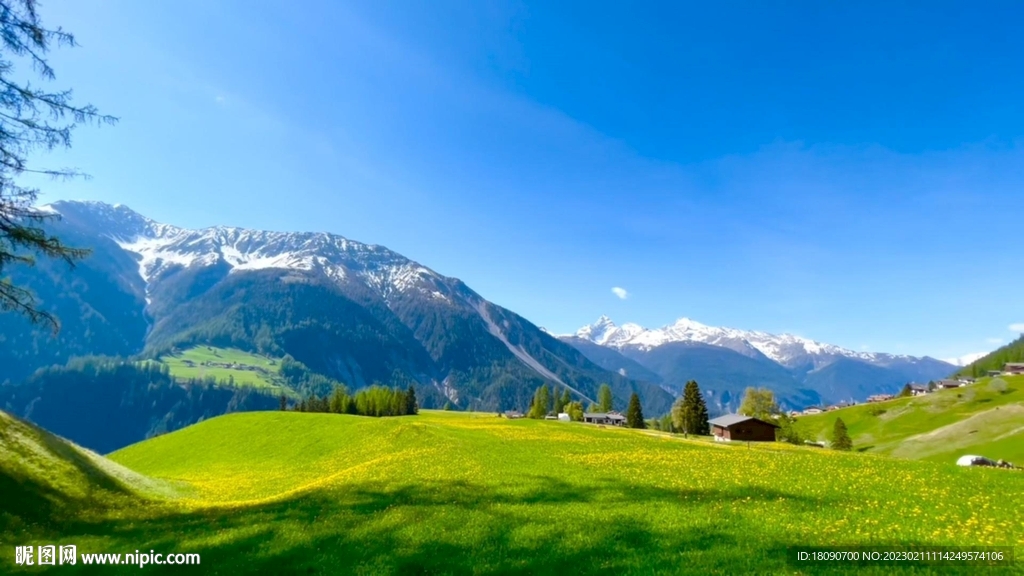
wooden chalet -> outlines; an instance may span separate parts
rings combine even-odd
[[[734,414],[730,414],[710,420],[713,435],[717,441],[776,441],[775,430],[780,426],[753,417]]]

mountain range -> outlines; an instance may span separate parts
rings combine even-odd
[[[877,392],[892,392],[908,381],[925,381],[949,375],[956,367],[935,359],[853,351],[795,336],[706,326],[685,318],[658,330],[616,323],[605,317],[571,335],[554,336],[511,311],[491,303],[456,278],[448,277],[381,246],[364,244],[335,234],[272,232],[220,226],[194,230],[156,222],[120,204],[60,201],[41,208],[59,217],[46,225],[69,245],[92,250],[71,272],[63,262],[42,259],[36,266],[5,269],[12,281],[35,292],[43,308],[62,320],[57,336],[13,314],[0,314],[0,384],[0,406],[25,416],[48,390],[58,390],[50,375],[30,378],[38,369],[92,356],[145,359],[201,345],[237,348],[275,357],[290,356],[312,371],[356,389],[375,383],[415,387],[422,406],[480,410],[525,409],[540,384],[570,389],[573,396],[588,405],[603,382],[611,385],[616,406],[622,409],[635,390],[649,415],[664,414],[687,380],[698,380],[714,412],[734,411],[746,386],[770,387],[784,406],[798,408],[818,403],[860,399]],[[209,404],[200,412],[178,409],[173,422],[184,423],[190,413],[212,414]],[[149,402],[131,385],[133,411]],[[59,409],[48,409],[51,418],[60,419]]]
[[[619,326],[605,315],[595,322],[559,339],[574,346],[600,366],[623,375],[657,382],[667,390],[678,393],[687,380],[696,379],[716,408],[721,411],[736,409],[740,393],[749,385],[772,388],[783,405],[800,408],[810,404],[862,400],[870,394],[896,391],[906,382],[931,380],[947,376],[956,371],[956,366],[934,358],[855,351],[798,336],[708,326],[685,317],[657,330],[630,323]]]
[[[150,357],[195,345],[234,347],[278,357],[288,354],[316,372],[358,388],[378,382],[394,385],[415,385],[423,407],[439,407],[448,402],[458,409],[501,410],[527,407],[536,388],[542,384],[571,389],[573,396],[587,403],[595,399],[601,382],[611,385],[616,404],[624,408],[632,391],[638,392],[648,413],[657,414],[668,410],[673,397],[661,387],[604,370],[573,347],[558,340],[515,313],[491,303],[456,278],[447,277],[381,246],[363,244],[334,234],[272,232],[223,227],[193,230],[153,221],[122,205],[60,201],[42,208],[61,216],[47,225],[69,245],[91,249],[92,253],[69,272],[63,263],[42,260],[36,268],[11,268],[12,280],[35,291],[44,308],[59,317],[64,325],[56,337],[13,314],[0,315],[0,382],[20,383],[40,367],[63,363],[76,356]]]

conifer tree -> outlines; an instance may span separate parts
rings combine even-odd
[[[686,385],[683,393],[673,406],[672,413],[672,423],[677,430],[685,434],[708,435],[710,431],[708,420],[708,413],[705,401],[699,389],[697,382],[690,380]]]
[[[633,428],[645,428],[645,424],[642,412],[640,401],[638,394],[635,391],[630,398],[626,414],[626,422],[628,427]]]
[[[418,405],[413,385],[410,383],[406,395],[405,415],[414,415],[418,414]]]
[[[279,399],[279,407],[281,411],[285,411],[287,408],[287,397],[283,394],[282,394]]]
[[[77,46],[74,37],[59,27],[53,28],[44,27],[38,15],[36,0],[0,0],[0,273],[0,312],[10,311],[22,314],[34,323],[45,322],[56,332],[59,328],[58,318],[40,307],[33,293],[27,287],[14,284],[7,276],[10,265],[33,266],[38,255],[62,260],[71,265],[88,254],[88,250],[70,247],[42,227],[44,223],[60,217],[56,214],[39,210],[35,205],[40,189],[23,185],[22,178],[26,173],[57,178],[69,178],[82,175],[76,171],[35,165],[38,152],[71,147],[71,134],[78,124],[113,124],[117,118],[100,114],[92,105],[73,105],[70,90],[49,91],[43,86],[56,75],[45,57],[52,46]],[[32,72],[37,73],[45,83],[37,85],[29,81]]]
[[[832,448],[837,450],[848,451],[852,449],[852,441],[848,434],[847,427],[841,418],[837,418],[833,427]]]
[[[535,393],[529,415],[530,418],[539,419],[543,419],[548,413],[551,402],[551,396],[547,384],[542,384]]]
[[[605,413],[610,412],[614,409],[614,403],[612,391],[608,384],[602,384],[599,389],[598,394],[598,410]]]

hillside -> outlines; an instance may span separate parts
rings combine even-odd
[[[582,424],[502,419],[490,414],[427,411],[416,417],[380,418],[286,412],[242,413],[217,418],[128,447],[109,456],[112,461],[153,478],[177,483],[183,496],[162,505],[177,512],[139,519],[140,512],[126,508],[100,522],[79,523],[72,529],[38,528],[26,544],[73,539],[83,552],[145,549],[202,554],[203,574],[282,573],[553,573],[570,564],[574,573],[829,573],[828,567],[801,568],[786,562],[788,546],[837,544],[1024,545],[1024,529],[1015,513],[1024,506],[1024,475],[777,445],[733,446],[624,429],[604,429]],[[903,564],[876,568],[873,573],[924,572],[925,568]],[[12,556],[0,555],[0,572]]]
[[[1017,339],[978,359],[959,370],[958,375],[973,377],[985,376],[989,370],[1001,370],[1006,362],[1024,362],[1024,334]]]
[[[917,397],[903,398],[880,403],[863,404],[827,413],[799,417],[796,425],[798,430],[814,439],[824,440],[829,437],[836,418],[842,418],[852,437],[855,449],[900,457],[950,463],[963,454],[978,454],[994,459],[1002,459],[1024,465],[1024,376],[995,378],[983,378],[974,384]]]
[[[177,429],[201,420],[237,410],[266,410],[278,407],[278,398],[253,387],[228,387],[206,382],[189,383],[178,381],[165,367],[153,362],[143,363],[123,360],[85,359],[73,361],[68,366],[40,369],[22,384],[0,384],[0,408],[95,451],[106,453],[154,435]]]
[[[145,477],[90,451],[81,448],[35,426],[0,411],[0,494],[4,494],[0,511],[0,540],[9,541],[6,537],[42,529],[46,530],[65,529],[71,520],[86,520],[95,514],[114,513],[118,510],[135,508],[149,500],[159,500],[175,496],[178,490],[170,483]]]

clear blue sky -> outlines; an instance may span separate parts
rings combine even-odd
[[[40,158],[48,164],[77,166],[94,175],[90,182],[46,183],[46,199],[79,198],[123,203],[157,220],[193,227],[221,224],[280,230],[331,231],[359,241],[382,244],[467,283],[486,297],[556,332],[570,332],[601,315],[657,327],[684,315],[708,324],[794,333],[853,348],[948,357],[986,350],[1015,337],[1009,326],[1024,321],[1021,256],[1024,186],[1024,8],[1019,3],[865,2],[728,2],[674,3],[365,1],[355,2],[48,0],[40,9],[46,23],[74,31],[82,47],[53,53],[59,85],[122,119],[117,127],[80,130],[73,151]]]

